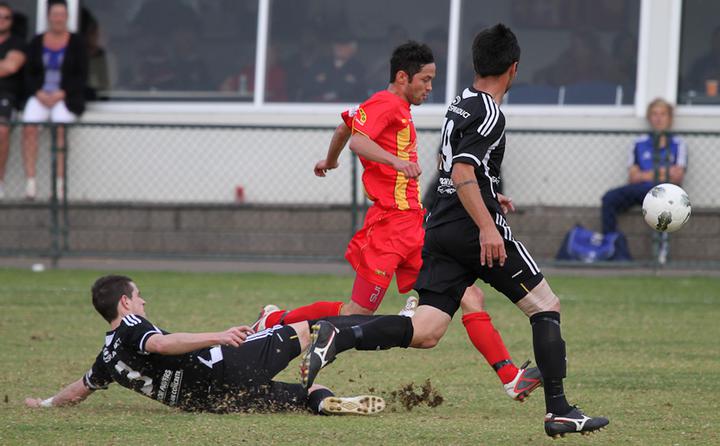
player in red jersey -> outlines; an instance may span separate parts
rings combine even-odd
[[[326,159],[319,161],[315,167],[315,174],[321,176],[338,165],[337,160],[348,139],[350,149],[359,156],[364,168],[362,179],[366,194],[373,203],[366,215],[364,225],[350,241],[345,256],[356,272],[356,276],[350,302],[317,302],[288,312],[271,305],[266,306],[253,328],[257,330],[276,325],[340,315],[372,315],[378,308],[395,274],[399,293],[407,293],[412,289],[422,265],[421,255],[425,233],[423,226],[425,211],[421,203],[418,178],[422,171],[418,164],[416,133],[410,109],[410,105],[420,105],[428,98],[435,75],[435,66],[431,50],[425,45],[409,41],[395,49],[391,59],[391,76],[388,88],[373,95],[357,108],[342,113],[343,123],[338,126],[332,138]],[[514,365],[507,350],[488,313],[483,310],[484,296],[480,288],[469,286],[462,301],[463,321],[471,341],[497,373],[509,397],[521,401],[541,383],[537,368],[528,368],[527,363],[519,368]],[[407,315],[411,315],[418,300],[411,296],[406,307]],[[430,348],[436,345],[427,343],[416,347]]]

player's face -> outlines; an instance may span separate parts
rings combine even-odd
[[[425,101],[432,90],[432,82],[436,74],[436,66],[433,62],[422,66],[422,69],[412,77],[411,81],[407,84],[406,91],[406,97],[409,102],[414,105],[420,105]]]
[[[670,112],[667,107],[661,104],[658,104],[651,108],[649,113],[648,120],[653,130],[658,131],[666,131],[670,128],[672,119],[671,120]]]
[[[128,299],[129,309],[133,315],[134,314],[145,317],[145,309],[144,311],[145,301],[141,296],[139,290],[135,284],[131,282],[131,286],[133,290],[132,295],[130,299]]]

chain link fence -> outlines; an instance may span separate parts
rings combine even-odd
[[[31,206],[24,199],[25,181],[22,168],[20,124],[12,127],[10,155],[4,181],[5,195],[0,209],[6,223],[0,222],[6,234],[17,228],[6,221],[22,222],[21,216],[8,219],[9,213],[49,208],[49,234],[66,234],[64,243],[56,241],[56,253],[73,253],[73,243],[67,243],[67,234],[74,233],[73,209],[87,209],[102,205],[102,209],[135,207],[173,209],[279,210],[300,209],[320,213],[332,211],[346,242],[361,220],[366,203],[360,181],[361,167],[348,149],[342,153],[339,167],[324,178],[314,177],[313,165],[324,156],[334,128],[327,127],[298,127],[155,125],[81,123],[68,126],[66,200],[53,200],[51,168],[54,141],[48,128],[41,130],[38,166],[38,197]],[[559,246],[563,234],[577,221],[598,230],[600,201],[604,192],[627,182],[628,157],[634,141],[643,131],[578,131],[509,129],[501,179],[504,193],[512,197],[521,212],[517,221],[532,239],[533,230],[556,235],[544,237]],[[689,148],[689,167],[683,187],[691,197],[694,218],[680,234],[695,234],[706,241],[692,239],[689,246],[702,246],[703,253],[693,259],[692,252],[679,256],[687,261],[712,262],[720,259],[720,198],[714,192],[720,189],[720,178],[715,172],[720,165],[720,133],[679,133]],[[424,192],[433,188],[440,135],[438,129],[418,129],[418,146],[422,170],[421,183]],[[630,235],[639,234],[650,237],[636,210],[637,214],[620,222],[622,231],[625,220]],[[109,255],[116,251],[106,242],[96,250]],[[540,258],[552,258],[552,248],[540,249]],[[282,234],[292,234],[294,221],[287,221]],[[327,231],[327,223],[321,215],[315,225]],[[279,222],[259,223],[260,231]],[[7,241],[0,249],[7,251],[13,241]],[[649,250],[640,249],[644,258],[650,257]],[[175,221],[175,227],[183,227],[183,221]],[[525,234],[519,225],[514,232]],[[310,224],[303,233],[313,231]],[[523,211],[529,221],[522,221]]]

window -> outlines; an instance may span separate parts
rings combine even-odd
[[[511,27],[517,36],[522,50],[517,79],[506,98],[507,104],[588,105],[617,105],[633,103],[635,92],[640,0],[511,0],[504,2],[485,0],[463,1],[462,19],[459,46],[458,89],[464,88],[472,82],[473,70],[471,50],[472,40],[477,32],[500,21]]]
[[[328,0],[306,0],[299,8],[296,0],[272,0],[267,65],[267,102],[360,102],[374,92],[386,88],[389,82],[389,61],[393,48],[409,39],[427,43],[433,50],[438,70],[430,102],[445,103],[449,9],[449,1],[425,0],[367,0],[363,2]]]
[[[720,104],[720,95],[718,91],[718,84],[720,80],[720,23],[717,18],[720,13],[720,3],[713,0],[684,0],[683,5],[683,10],[680,52],[680,67],[678,93],[678,102],[682,104]]]
[[[111,100],[140,99],[218,100],[251,101],[252,97],[257,23],[257,0],[206,0],[202,1],[132,0],[127,1],[83,0],[81,4],[80,30],[89,40],[90,66],[89,82],[94,98]]]
[[[10,6],[13,11],[13,21],[11,31],[14,34],[20,37],[27,42],[35,35],[36,27],[37,0],[15,0],[11,2],[5,2]]]

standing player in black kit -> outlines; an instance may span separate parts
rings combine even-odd
[[[560,303],[525,247],[515,239],[505,219],[505,213],[514,209],[510,200],[497,192],[496,187],[505,149],[505,117],[498,107],[517,73],[520,50],[515,34],[506,26],[500,24],[479,33],[474,40],[472,49],[475,74],[473,85],[463,90],[450,106],[443,122],[437,199],[429,214],[422,257],[423,265],[415,286],[419,294],[419,304],[414,323],[448,320],[458,310],[464,290],[479,278],[488,283],[515,303],[530,319],[536,361],[543,377],[546,405],[545,432],[552,437],[574,432],[588,433],[604,427],[610,421],[601,417],[588,417],[566,400],[563,388],[563,379],[566,375],[566,352],[560,329]]]

